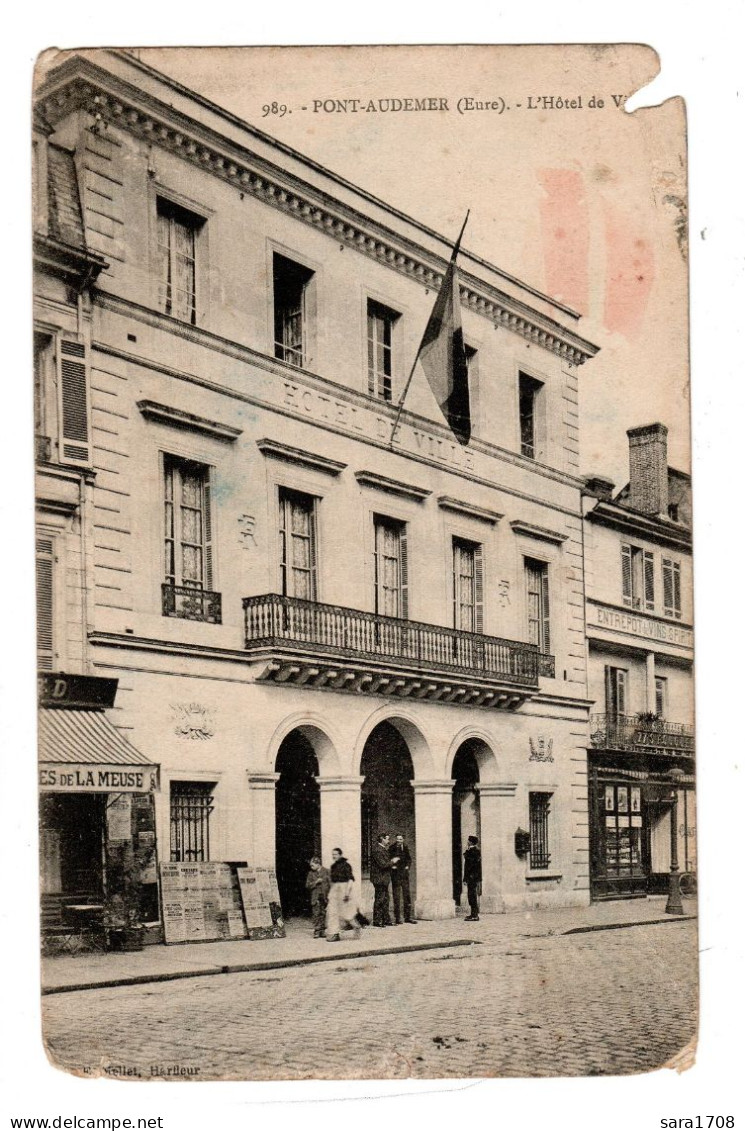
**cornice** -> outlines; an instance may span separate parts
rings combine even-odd
[[[100,130],[110,123],[175,154],[259,200],[325,232],[338,243],[346,245],[437,292],[442,284],[447,261],[431,254],[414,241],[396,233],[214,131],[150,97],[85,60],[77,59],[75,67],[61,68],[47,85],[49,93],[40,97],[38,106],[46,121],[55,122],[75,110],[87,111]],[[600,348],[514,297],[464,271],[459,271],[461,303],[498,327],[502,327],[559,356],[566,364],[580,366]]]
[[[222,423],[210,420],[174,407],[147,400],[137,401],[137,406],[143,417],[154,422],[190,431],[201,433],[222,441],[233,442],[242,434],[242,430]]]
[[[336,476],[347,467],[346,463],[269,439],[264,438],[256,441],[258,447],[264,456],[272,458]]]
[[[438,499],[438,508],[495,526],[504,515],[446,495],[440,495]]]
[[[362,470],[355,473],[355,477],[362,486],[395,495],[418,502],[422,502],[431,494],[431,490],[414,484],[410,484],[381,475],[372,471]]]
[[[690,553],[692,549],[692,534],[687,528],[674,529],[664,520],[622,508],[614,504],[600,501],[592,510],[588,511],[585,517],[589,520],[627,532],[631,532],[638,536],[686,551]]]
[[[40,233],[35,233],[33,242],[34,260],[37,267],[84,286],[94,283],[101,271],[109,267],[108,261],[103,257],[84,248],[67,244]]]
[[[510,527],[516,534],[536,540],[546,541],[553,544],[560,545],[567,540],[568,535],[537,525],[526,522],[518,519],[510,522]]]

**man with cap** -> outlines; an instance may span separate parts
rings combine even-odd
[[[389,854],[389,847],[390,837],[386,834],[381,833],[378,837],[376,845],[372,849],[370,864],[370,880],[374,888],[373,926],[382,927],[392,925],[390,914],[390,883],[391,871],[394,861]]]
[[[470,915],[466,917],[465,921],[479,921],[479,906],[478,899],[482,876],[481,854],[478,844],[478,837],[469,834],[468,841],[468,846],[464,854],[463,878],[467,889],[468,900],[470,908]]]
[[[399,833],[389,849],[391,860],[391,875],[394,916],[397,925],[404,921],[411,924],[416,922],[412,916],[410,885],[410,870],[412,859],[410,851],[404,840],[403,834]]]

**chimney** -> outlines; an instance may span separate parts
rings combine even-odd
[[[584,484],[582,490],[583,495],[596,498],[602,501],[612,501],[615,484],[609,479],[599,475],[591,476],[589,475],[584,477]]]
[[[628,429],[630,482],[629,507],[650,516],[668,515],[668,496],[667,427],[659,423]]]

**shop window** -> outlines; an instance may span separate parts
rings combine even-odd
[[[483,633],[483,557],[481,545],[453,537],[453,576],[454,628],[471,633]]]
[[[634,609],[644,608],[648,611],[653,611],[655,602],[654,559],[653,553],[637,547],[625,544],[621,546],[622,588],[623,604]]]
[[[282,595],[315,602],[317,593],[317,534],[316,511],[317,501],[314,497],[287,489],[281,488],[279,494],[280,585]]]
[[[605,868],[608,876],[630,876],[643,874],[643,820],[641,794],[641,786],[625,784],[606,784],[604,790],[604,826]]]
[[[179,781],[170,783],[170,859],[175,862],[201,862],[210,860],[210,825],[214,806],[213,795],[216,784],[199,782]]]
[[[408,556],[406,523],[379,515],[374,515],[374,567],[375,613],[382,616],[405,619],[408,615]]]
[[[159,307],[164,313],[191,324],[196,324],[197,243],[199,230],[204,226],[204,219],[164,198],[158,198],[157,203],[158,298]]]
[[[274,347],[275,357],[295,367],[308,367],[310,361],[308,345],[310,312],[309,308],[310,286],[314,276],[313,271],[276,252],[273,256]]]
[[[551,859],[549,847],[549,817],[552,794],[544,792],[529,792],[530,869],[548,869]]]
[[[542,458],[543,434],[543,413],[545,392],[543,383],[521,372],[519,378],[519,411],[520,445],[521,454],[531,459]]]
[[[540,652],[548,654],[551,650],[549,583],[549,568],[548,563],[528,558],[524,558],[525,569],[528,634],[528,642],[537,646]]]
[[[368,298],[367,307],[368,377],[368,391],[371,395],[390,402],[393,398],[394,348],[394,328],[400,316],[397,312]]]
[[[672,617],[679,620],[682,618],[681,589],[680,563],[671,559],[663,558],[662,562],[663,582],[663,591],[664,613],[666,617]]]
[[[212,528],[210,477],[209,468],[197,462],[166,455],[164,459],[164,558],[163,615],[218,623],[222,620],[220,595],[212,592],[213,576]]]

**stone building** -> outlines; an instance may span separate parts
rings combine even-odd
[[[64,359],[71,351],[79,365],[74,436],[53,415],[38,429],[51,445],[38,453],[40,477],[70,494],[69,509],[55,512],[68,558],[46,566],[60,598],[47,624],[48,668],[119,681],[115,703],[103,715],[161,775],[154,795],[157,860],[215,860],[276,867],[285,912],[302,913],[308,856],[340,846],[364,878],[377,831],[404,832],[413,852],[417,915],[451,918],[460,903],[462,854],[468,833],[482,837],[484,911],[581,904],[589,899],[587,797],[588,717],[578,425],[578,369],[597,349],[577,332],[578,315],[466,250],[458,257],[462,318],[469,362],[473,438],[463,447],[447,427],[422,372],[417,369],[394,436],[395,413],[452,249],[445,238],[122,52],[72,53],[46,75],[37,92],[39,225],[67,216],[64,239],[76,278],[58,280],[59,296],[45,294],[55,270],[41,259],[39,403],[64,405]]]
[[[584,502],[589,694],[594,701],[588,759],[592,898],[640,895],[666,889],[671,864],[671,818],[675,794],[678,809],[677,848],[681,871],[691,879],[696,872],[695,805],[691,527],[691,477],[667,466],[667,427],[658,423],[629,430],[629,483],[615,496],[612,482],[597,477],[586,482]]]

